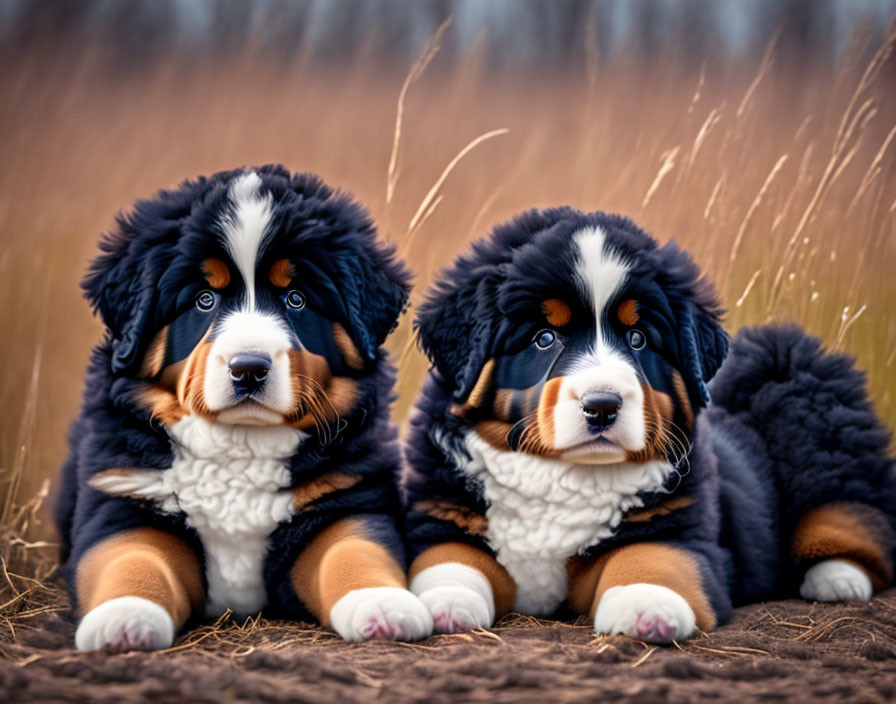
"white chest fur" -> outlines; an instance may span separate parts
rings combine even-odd
[[[262,572],[270,535],[281,522],[290,518],[293,512],[292,492],[283,490],[291,479],[284,461],[294,454],[306,435],[290,428],[240,426],[210,423],[196,416],[188,416],[168,428],[174,444],[174,461],[167,470],[139,470],[109,475],[93,483],[95,488],[114,494],[138,496],[156,501],[161,510],[172,513],[184,512],[187,523],[197,531],[205,552],[205,573],[207,581],[206,615],[217,616],[229,608],[239,615],[252,615],[266,605],[267,597]]]
[[[495,449],[472,431],[466,436],[466,447],[472,458],[465,468],[467,474],[481,481],[487,503],[488,541],[500,562],[515,580],[517,588],[515,610],[535,615],[549,615],[562,603],[568,592],[566,559],[612,535],[626,510],[642,505],[637,492],[660,490],[665,479],[673,470],[668,462],[657,461],[641,464],[585,465]]]
[[[295,452],[303,438],[302,434],[289,428],[237,426],[210,423],[195,417],[188,417],[169,428],[177,444],[173,466],[164,473],[163,481],[171,493],[169,501],[176,501],[176,509],[186,513],[188,523],[196,529],[205,549],[208,590],[206,605],[206,615],[218,615],[228,608],[239,614],[254,614],[267,603],[262,571],[269,536],[278,524],[291,516],[293,509],[292,494],[281,490],[289,483],[290,477],[284,461]]]

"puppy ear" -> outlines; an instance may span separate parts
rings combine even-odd
[[[671,308],[675,314],[678,325],[678,348],[681,372],[691,395],[691,401],[699,406],[709,404],[710,397],[707,385],[727,356],[730,337],[721,325],[722,310],[719,298],[712,283],[702,275],[692,257],[671,242],[658,251],[660,258],[658,280],[664,285]]]
[[[274,164],[255,169],[265,178],[266,185],[279,201],[287,189],[294,195],[288,202],[288,218],[300,243],[297,257],[301,258],[301,249],[321,245],[327,252],[324,273],[333,292],[338,295],[345,328],[363,357],[372,360],[406,308],[410,289],[410,273],[397,255],[395,246],[377,239],[377,230],[367,210],[346,193],[332,189],[313,173],[291,173],[282,166]]]
[[[137,366],[149,341],[151,322],[158,298],[158,290],[155,279],[150,274],[151,262],[148,255],[141,256],[131,252],[134,235],[133,225],[123,217],[119,217],[116,230],[102,239],[99,245],[103,253],[94,259],[81,285],[87,299],[103,321],[108,331],[113,349],[111,365],[114,374],[126,374]]]
[[[682,373],[690,392],[704,405],[709,403],[710,396],[707,384],[721,365],[727,355],[729,340],[729,336],[722,328],[715,314],[697,305],[686,303],[685,308],[679,318],[679,344],[680,354],[684,367]]]
[[[410,288],[409,275],[403,263],[397,258],[394,247],[370,239],[364,243],[364,256],[351,255],[338,258],[336,265],[344,297],[347,322],[350,335],[358,345],[362,355],[371,360],[375,359],[378,349],[384,342],[389,333],[398,325],[400,315],[406,309]]]
[[[463,402],[469,394],[489,356],[491,331],[495,328],[493,318],[497,309],[495,301],[502,277],[496,271],[475,270],[462,260],[458,265],[443,274],[441,279],[430,288],[414,322],[420,345],[447,384],[454,389],[453,399],[457,402]]]

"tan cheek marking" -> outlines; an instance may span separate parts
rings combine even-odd
[[[186,415],[190,414],[181,406],[176,395],[170,391],[160,387],[147,385],[138,392],[137,402],[149,409],[152,417],[158,419],[166,425],[170,426],[182,419]]]
[[[640,583],[654,584],[670,588],[684,598],[695,612],[697,627],[706,632],[715,628],[717,620],[709,600],[702,588],[699,568],[694,556],[685,550],[657,543],[639,543],[619,548],[607,554],[589,612],[592,618],[602,595],[612,587]]]
[[[490,419],[480,421],[473,425],[474,431],[484,440],[493,447],[500,450],[506,451],[511,449],[507,440],[507,434],[518,424]],[[519,421],[526,424],[520,436],[520,446],[515,450],[523,453],[544,456],[556,456],[561,453],[546,445],[542,440],[537,422],[533,421]]]
[[[204,398],[204,383],[207,363],[212,344],[204,341],[199,343],[189,355],[180,377],[177,388],[177,396],[180,403],[188,412],[205,417],[213,417],[214,415],[208,407]]]
[[[504,450],[509,450],[507,439],[507,434],[513,426],[509,423],[496,420],[484,420],[475,424],[473,428],[481,438],[497,449]]]
[[[211,258],[203,261],[202,266],[205,277],[209,284],[214,289],[222,289],[228,286],[231,280],[230,270],[222,260],[215,258]]]
[[[657,517],[665,516],[678,510],[692,506],[696,503],[695,497],[682,496],[670,499],[653,507],[646,509],[631,511],[624,516],[623,521],[628,522],[648,522]]]
[[[642,463],[656,459],[665,459],[667,451],[666,442],[675,444],[670,438],[673,409],[673,402],[669,395],[654,389],[647,382],[642,382],[643,404],[643,414],[645,429],[645,445],[643,449],[638,451],[626,451],[626,457],[629,462]]]
[[[463,405],[454,404],[448,409],[452,414],[463,418],[470,410],[481,408],[485,402],[491,383],[494,371],[495,363],[495,359],[490,359],[484,364],[475,384],[466,401]]]
[[[349,474],[335,470],[293,489],[294,507],[298,513],[314,509],[310,504],[322,497],[333,492],[350,488],[358,483],[361,479],[360,475]]]
[[[269,279],[273,286],[280,288],[284,288],[288,287],[295,276],[295,270],[291,262],[287,259],[281,259],[274,262],[270,268]]]
[[[333,410],[340,416],[345,415],[354,408],[358,398],[358,385],[355,380],[345,377],[334,377],[327,389],[327,395],[329,399]]]
[[[689,430],[693,428],[694,420],[694,414],[683,378],[678,371],[673,371],[672,378],[673,389],[678,403],[678,407],[681,411],[684,417],[687,429]]]
[[[308,429],[323,421],[332,421],[338,416],[347,415],[357,404],[359,393],[358,383],[353,379],[346,377],[331,377],[329,368],[324,357],[303,350],[289,350],[290,370],[293,386],[293,412],[285,416],[284,423],[298,429]]]
[[[452,522],[466,532],[475,535],[486,535],[488,528],[487,519],[482,515],[468,508],[445,501],[433,500],[425,500],[414,503],[411,509],[427,514],[437,519]]]
[[[542,392],[537,412],[537,421],[543,443],[548,447],[553,447],[555,440],[554,411],[559,398],[560,391],[564,377],[555,377],[546,383]]]
[[[506,389],[498,389],[495,393],[495,398],[493,406],[494,412],[496,418],[505,422],[510,422],[511,409],[515,391]]]
[[[379,587],[407,588],[406,576],[402,568],[383,546],[367,537],[362,522],[356,519],[345,519],[326,528],[312,540],[299,557],[291,571],[291,580],[296,593],[312,614],[324,625],[329,625],[330,611],[337,601],[350,591],[364,588]]]
[[[156,376],[161,372],[164,362],[167,346],[169,328],[166,326],[160,330],[151,343],[145,355],[138,375],[142,378],[152,378]]]
[[[361,356],[344,327],[339,323],[333,323],[332,327],[334,340],[343,357],[350,368],[358,370],[364,368],[364,362]]]
[[[516,593],[516,584],[504,567],[500,565],[494,557],[474,546],[458,542],[446,542],[426,549],[412,562],[407,579],[412,580],[417,574],[430,567],[447,563],[460,563],[479,570],[490,582],[494,596],[496,618],[510,611],[515,601]]]
[[[184,624],[192,612],[200,607],[204,598],[199,561],[191,549],[178,537],[150,528],[140,528],[119,533],[103,540],[89,549],[77,565],[76,582],[80,617],[110,599],[128,596],[138,596],[157,603],[168,611],[177,628]]]
[[[890,582],[893,572],[892,560],[890,556],[891,549],[885,547],[886,540],[885,535],[890,531],[887,521],[877,509],[861,504],[843,502],[829,504],[809,511],[798,522],[791,541],[791,552],[795,563],[808,565],[829,558],[846,558],[858,563],[869,575],[875,589],[881,589]]]
[[[571,311],[568,305],[563,301],[559,299],[547,299],[541,305],[541,311],[550,325],[560,327],[568,324],[571,319]]]
[[[330,382],[331,374],[328,363],[324,357],[305,350],[290,349],[288,353],[290,364],[290,374],[294,382],[294,391],[297,392],[303,389],[308,385],[313,387],[315,383],[323,389]]]
[[[495,364],[495,359],[489,359],[484,365],[475,385],[468,398],[467,403],[471,406],[476,408],[481,407],[484,401],[493,375]]]
[[[636,301],[631,299],[622,302],[619,306],[617,312],[618,317],[621,323],[626,326],[632,326],[639,322],[640,318],[638,311],[638,305]]]

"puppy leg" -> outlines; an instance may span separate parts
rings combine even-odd
[[[414,560],[409,572],[411,592],[419,596],[432,615],[436,633],[452,633],[491,626],[497,616],[501,616],[513,607],[516,589],[514,581],[504,568],[488,553],[465,543],[451,542],[429,547]]]
[[[685,549],[657,543],[640,543],[619,548],[585,565],[576,565],[570,569],[570,605],[578,611],[593,615],[596,634],[621,634],[649,642],[666,643],[691,637],[697,627],[705,631],[714,628],[718,619],[705,589],[697,555]]]
[[[353,518],[337,522],[320,533],[300,555],[291,572],[292,583],[297,595],[323,625],[331,627],[348,642],[372,639],[417,640],[432,633],[432,617],[418,598],[408,591],[405,574],[398,562],[381,543],[371,537],[363,519]]]
[[[883,513],[871,506],[854,502],[828,504],[809,511],[798,522],[791,541],[792,556],[797,566],[806,570],[799,592],[804,599],[822,601],[870,600],[873,592],[887,586],[892,580],[893,565],[891,557],[896,540],[892,528]]]
[[[82,651],[107,650],[111,652],[163,649],[170,646],[178,629],[186,622],[193,610],[201,605],[204,595],[199,561],[193,551],[181,540],[173,535],[149,528],[140,528],[116,534],[89,548],[79,562],[76,571],[76,588],[81,618],[76,634],[76,647]]]

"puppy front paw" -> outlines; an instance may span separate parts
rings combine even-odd
[[[595,614],[595,632],[599,635],[621,634],[644,641],[663,644],[686,639],[694,633],[696,624],[693,610],[684,598],[671,589],[658,585],[639,583],[631,585],[612,587],[603,594]]]
[[[800,594],[804,599],[812,601],[869,601],[873,593],[873,587],[870,578],[863,569],[847,561],[835,559],[831,559],[817,563],[806,571],[800,590]]]
[[[334,630],[347,642],[358,642],[372,639],[410,641],[427,637],[433,632],[433,620],[426,606],[412,593],[404,589],[392,587],[374,587],[351,591],[338,600],[330,611],[330,622]]]
[[[433,617],[435,633],[451,634],[491,626],[492,622],[487,602],[479,593],[466,587],[445,586],[429,589],[418,596]]]
[[[493,592],[488,579],[477,569],[458,563],[443,563],[423,570],[411,581],[410,590],[418,596],[428,609],[433,618],[434,628],[437,633],[455,633],[493,625],[495,612]]]
[[[127,596],[109,600],[94,608],[83,617],[76,630],[75,643],[78,650],[84,652],[102,650],[112,653],[119,653],[134,650],[158,650],[170,647],[174,641],[175,627],[173,621],[167,611],[160,605],[144,598],[133,596]]]

